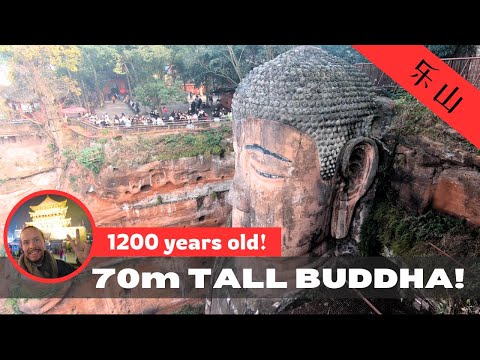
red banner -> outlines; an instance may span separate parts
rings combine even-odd
[[[192,257],[205,257],[214,256],[218,257],[231,256],[239,257],[248,256],[262,257],[269,256],[281,256],[281,228],[142,228],[110,228],[95,228],[91,255],[99,257],[160,257],[164,256],[179,257],[185,256]]]
[[[480,148],[480,125],[479,116],[480,92],[472,85],[424,46],[420,45],[354,45],[353,47],[389,76],[403,88],[414,96],[434,113],[478,148]]]

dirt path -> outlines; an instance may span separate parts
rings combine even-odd
[[[96,111],[97,116],[102,116],[108,113],[109,117],[112,118],[116,115],[120,117],[122,113],[123,113],[128,116],[132,116],[136,115],[134,113],[127,104],[122,102],[123,101],[117,101],[114,103],[111,101],[106,101],[105,104],[103,108],[95,108],[95,113]]]

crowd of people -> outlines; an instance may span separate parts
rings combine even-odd
[[[84,115],[84,119],[89,121],[96,126],[108,127],[109,126],[123,126],[127,127],[138,126],[150,126],[148,125],[159,126],[175,123],[185,123],[189,124],[203,120],[209,120],[208,114],[203,110],[198,111],[198,113],[182,112],[173,110],[170,114],[160,116],[156,110],[154,110],[148,115],[135,114],[134,116],[128,116],[123,113],[119,116],[116,113],[112,118],[107,112],[103,115],[99,116],[95,114],[87,113]]]
[[[220,118],[218,119],[229,118],[231,121],[231,117],[232,115],[231,110],[224,107],[217,106],[213,111],[212,113],[212,117],[213,119]]]
[[[83,114],[83,119],[88,121],[92,124],[96,126],[106,127],[111,126],[122,126],[126,127],[139,126],[163,126],[169,124],[185,124],[190,127],[194,127],[194,123],[198,121],[205,121],[212,120],[217,121],[231,119],[231,110],[221,106],[219,102],[212,112],[210,117],[204,107],[211,107],[208,105],[206,106],[198,95],[193,100],[187,110],[176,110],[168,111],[167,106],[163,106],[161,110],[154,109],[147,113],[141,114],[140,102],[134,101],[127,93],[123,100],[130,108],[135,115],[129,116],[122,112],[120,116],[117,114],[112,115],[107,113],[100,115],[93,112]],[[207,104],[213,100],[210,98]]]
[[[139,103],[132,100],[128,94],[127,94],[124,99],[123,102],[128,104],[130,108],[135,114],[139,114],[140,112],[140,105]]]
[[[218,106],[213,111],[211,116],[202,108],[200,102],[200,108],[197,108],[197,103],[185,111],[172,110],[170,113],[165,105],[160,112],[155,108],[148,114],[141,115],[138,102],[134,102],[127,99],[127,100],[135,115],[129,116],[122,112],[120,116],[116,114],[112,116],[107,113],[100,115],[89,113],[84,114],[83,118],[96,126],[106,127],[111,126],[123,126],[127,127],[138,126],[161,126],[169,124],[179,123],[192,124],[198,121],[206,121],[211,120],[218,121],[227,119],[231,119],[231,110]]]

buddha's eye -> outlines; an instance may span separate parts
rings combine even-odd
[[[245,146],[246,154],[246,158],[255,173],[262,177],[262,178],[275,180],[276,179],[283,179],[290,176],[292,168],[292,162],[288,159],[281,155],[273,152],[257,144],[249,144]]]
[[[257,169],[254,170],[260,175],[266,178],[274,179],[283,178],[284,178],[284,176],[276,175],[260,171]]]
[[[265,178],[270,179],[282,179],[286,177],[277,173],[275,174],[271,172],[269,172],[263,169],[261,170],[256,166],[255,166],[252,164],[251,166],[257,174]]]

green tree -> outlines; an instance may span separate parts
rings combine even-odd
[[[141,85],[150,82],[153,77],[160,79],[168,72],[166,67],[172,63],[172,58],[173,54],[171,50],[165,46],[161,45],[142,45],[140,46],[134,46],[122,49],[120,60],[129,64],[136,84],[134,85]],[[116,68],[118,69],[118,64]]]
[[[83,100],[86,107],[90,102],[91,104],[103,107],[105,99],[104,100],[102,88],[104,83],[115,75],[114,71],[119,53],[116,46],[104,45],[100,46],[90,45],[83,45],[79,47],[81,54],[81,59],[79,67],[79,71],[77,77],[82,88],[82,92],[84,96]],[[96,94],[96,98],[91,98],[89,95],[92,91]]]
[[[475,45],[426,45],[428,49],[436,55],[441,58],[464,57],[470,57],[475,56],[476,50]]]
[[[184,93],[179,82],[175,82],[170,85],[165,83],[163,79],[153,79],[149,82],[141,85],[135,88],[136,97],[144,104],[151,107],[153,110],[155,107],[160,114],[162,112],[161,105],[172,101],[184,101]]]
[[[101,170],[104,163],[105,157],[105,153],[103,145],[99,144],[86,148],[85,148],[80,152],[78,156],[77,161],[95,174],[99,174]]]
[[[263,63],[272,59],[281,53],[286,51],[293,47],[292,45],[197,45],[189,46],[179,45],[169,47],[175,55],[173,62],[174,68],[178,71],[178,75],[184,83],[192,82],[197,86],[204,84],[207,88],[207,93],[210,88],[224,86],[236,87],[246,74],[253,68]]]
[[[59,111],[64,100],[73,95],[79,95],[80,91],[75,80],[63,74],[66,72],[77,73],[81,53],[77,46],[63,45],[15,45],[13,46],[0,46],[0,53],[8,59],[10,74],[13,86],[30,94],[35,94],[40,102],[45,114],[44,118],[35,118],[31,121],[41,126],[41,130],[45,133],[56,150],[60,149],[62,144],[62,133],[60,129],[62,117]]]
[[[114,70],[115,73],[125,75],[127,80],[128,92],[131,96],[133,93],[133,85],[138,79],[135,81],[134,77],[135,73],[135,69],[132,62],[130,60],[126,49],[122,49],[122,51],[118,51],[116,55],[116,62]]]

